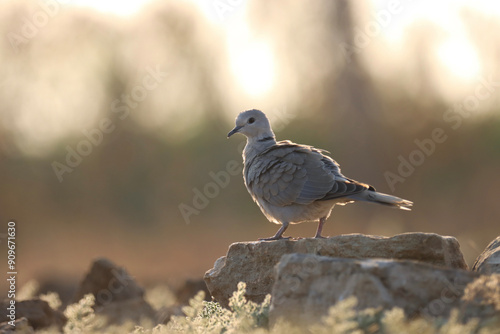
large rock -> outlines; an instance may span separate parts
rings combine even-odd
[[[500,274],[500,237],[498,237],[492,241],[476,260],[473,266],[473,271],[477,271],[484,274],[489,274],[496,273]]]
[[[395,307],[401,307],[409,317],[420,315],[433,316],[448,316],[451,309],[460,306],[465,287],[477,278],[480,274],[459,269],[444,268],[414,261],[403,261],[380,259],[357,260],[326,257],[309,254],[289,254],[284,256],[276,268],[276,280],[272,292],[272,301],[270,317],[273,322],[282,317],[300,324],[318,320],[328,313],[329,308],[341,300],[353,296],[358,300],[357,309],[382,307],[388,309]]]
[[[87,294],[93,294],[95,298],[95,302],[94,309],[97,314],[106,315],[109,324],[123,323],[130,320],[137,322],[143,319],[148,319],[155,320],[156,314],[152,307],[144,300],[144,291],[128,273],[125,269],[117,266],[107,259],[97,259],[93,263],[89,272],[79,286],[75,299],[77,301]]]
[[[467,265],[460,250],[459,244],[455,238],[426,233],[406,233],[390,237],[369,236],[358,234],[344,235],[323,239],[315,239],[283,240],[267,242],[249,242],[235,243],[230,246],[227,255],[218,259],[214,264],[214,268],[206,272],[205,281],[212,296],[224,306],[228,307],[228,299],[236,289],[239,281],[247,282],[247,298],[253,301],[262,302],[265,296],[270,293],[274,280],[274,267],[284,254],[295,253],[308,253],[326,256],[358,259],[365,258],[383,258],[416,260],[439,266],[466,269]]]

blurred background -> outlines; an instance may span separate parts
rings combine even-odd
[[[267,221],[244,188],[241,172],[242,135],[225,139],[239,111],[252,108],[264,110],[271,119],[278,139],[289,139],[329,150],[348,177],[374,185],[378,190],[412,200],[415,204],[411,213],[363,203],[336,208],[325,227],[324,235],[363,233],[389,236],[414,230],[456,236],[469,264],[500,233],[498,195],[500,187],[500,4],[494,1],[297,1],[231,0],[141,1],[13,0],[0,2],[0,210],[2,254],[6,254],[5,235],[9,219],[17,221],[18,287],[31,279],[70,289],[78,283],[95,257],[107,257],[126,268],[143,285],[162,283],[177,284],[188,278],[200,278],[233,242],[254,240],[273,235],[279,227]],[[295,237],[314,236],[315,222],[292,226],[287,233]]]

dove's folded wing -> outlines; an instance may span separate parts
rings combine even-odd
[[[341,173],[337,163],[320,151],[309,146],[295,144],[288,141],[283,141],[259,154],[246,166],[245,177],[247,188],[254,198],[261,198],[276,206],[285,206],[293,204],[301,204],[306,205],[318,200],[325,200],[348,196],[367,189],[367,186],[345,178]]]

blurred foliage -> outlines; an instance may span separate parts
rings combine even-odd
[[[237,290],[230,299],[230,305],[229,309],[222,308],[218,303],[205,301],[201,290],[183,309],[185,316],[175,316],[165,325],[161,324],[157,325],[152,324],[146,325],[127,322],[121,325],[104,326],[105,318],[95,314],[93,309],[94,299],[92,295],[87,295],[78,302],[67,307],[64,312],[68,319],[62,333],[135,333],[139,334],[196,333],[251,333],[255,334],[278,333],[335,333],[356,334],[369,333],[392,334],[408,333],[445,334],[472,334],[476,333],[487,334],[498,333],[498,317],[493,317],[481,320],[477,319],[462,321],[460,311],[455,308],[447,319],[437,319],[421,317],[407,318],[403,310],[396,307],[390,310],[370,308],[361,310],[356,310],[357,301],[355,297],[350,297],[339,302],[331,307],[327,315],[323,317],[321,321],[309,324],[299,323],[291,323],[289,319],[278,319],[273,325],[269,325],[270,294],[260,305],[245,299],[246,287],[245,283],[239,282]],[[61,333],[57,328],[50,328],[45,330],[39,330],[35,333]]]

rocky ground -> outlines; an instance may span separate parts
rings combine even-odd
[[[426,233],[405,233],[390,238],[355,234],[322,239],[307,239],[233,243],[226,254],[216,261],[214,267],[206,272],[204,280],[189,281],[176,292],[177,303],[168,307],[157,308],[144,298],[144,289],[135,282],[125,269],[117,266],[107,259],[96,260],[80,284],[72,301],[77,302],[90,293],[94,298],[93,311],[109,324],[120,324],[131,321],[137,323],[147,320],[154,325],[168,323],[172,315],[183,315],[181,309],[199,290],[203,290],[223,307],[228,307],[230,298],[237,289],[238,283],[242,281],[246,283],[246,299],[260,303],[270,293],[271,301],[269,320],[271,326],[283,319],[301,325],[314,322],[327,314],[332,306],[351,297],[357,297],[356,309],[376,308],[383,309],[401,308],[408,318],[447,318],[455,308],[463,322],[473,318],[497,322],[500,328],[500,236],[491,242],[469,270],[455,238]],[[38,298],[16,302],[16,326],[12,327],[2,312],[0,316],[0,333],[29,332],[46,328],[63,330],[67,320],[63,310],[66,306],[54,304]],[[0,307],[4,309],[8,306],[5,300]]]
[[[227,307],[229,298],[235,290],[239,281],[247,282],[247,299],[261,302],[267,294],[272,294],[270,321],[275,322],[280,318],[299,323],[313,322],[326,315],[330,307],[352,295],[358,299],[357,309],[380,307],[386,309],[401,307],[408,317],[447,317],[452,309],[458,309],[463,320],[500,316],[500,237],[494,240],[477,259],[473,267],[469,271],[456,238],[427,233],[405,233],[390,238],[355,234],[322,239],[308,239],[237,243],[231,245],[226,256],[218,259],[213,268],[205,273],[205,281],[212,296],[222,305]]]

